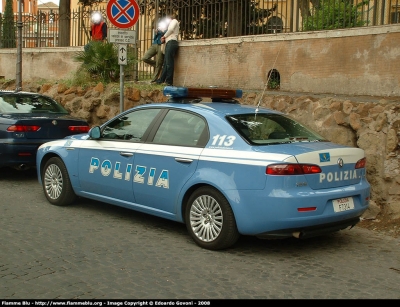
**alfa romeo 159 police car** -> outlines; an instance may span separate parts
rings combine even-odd
[[[284,114],[276,111],[252,106],[242,105],[234,98],[241,98],[242,90],[218,89],[203,89],[166,86],[163,94],[171,98],[166,102],[141,105],[124,112],[102,125],[91,128],[88,134],[77,135],[43,144],[38,150],[37,159],[38,179],[49,202],[55,205],[63,206],[72,203],[77,196],[117,205],[186,224],[189,234],[199,246],[213,251],[233,246],[241,235],[251,235],[263,238],[284,238],[288,237],[305,238],[330,233],[352,227],[359,222],[361,216],[369,204],[370,186],[366,178],[366,160],[363,150],[332,143]]]

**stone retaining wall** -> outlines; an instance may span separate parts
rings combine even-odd
[[[371,185],[371,208],[368,213],[372,217],[376,216],[380,211],[394,218],[400,218],[400,100],[386,98],[368,97],[355,97],[349,98],[336,96],[306,95],[290,93],[270,92],[244,92],[243,98],[239,99],[242,104],[257,105],[277,110],[289,114],[304,124],[312,128],[331,141],[364,149],[367,157],[367,178]],[[73,115],[86,119],[92,125],[100,125],[120,112],[120,93],[114,84],[106,87],[99,82],[98,86],[85,89],[73,87],[69,88],[65,85],[46,84],[39,86],[24,86],[24,90],[43,93],[56,99]],[[134,85],[125,87],[124,98],[124,110],[137,105],[166,101],[166,97],[162,93],[161,88],[149,91],[139,91]],[[14,84],[4,84],[3,88],[13,89]]]

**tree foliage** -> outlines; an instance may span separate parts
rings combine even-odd
[[[87,6],[91,7],[92,5],[99,4],[105,1],[103,0],[78,0],[78,4],[82,4],[85,7],[89,7]]]
[[[367,6],[369,4],[369,0],[364,0],[354,5],[352,0],[320,0],[319,6],[316,6],[311,9],[310,16],[303,19],[303,31],[326,30],[357,27],[365,25],[368,21],[363,18],[364,16],[363,6]]]
[[[14,16],[13,8],[12,3],[13,5],[13,0],[6,0],[4,15],[2,23],[3,23],[2,32],[2,45],[1,43],[2,48],[16,48],[16,30]]]

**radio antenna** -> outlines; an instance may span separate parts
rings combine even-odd
[[[263,98],[265,91],[267,87],[274,68],[278,57],[282,47],[284,40],[285,42],[285,37],[284,37],[281,43],[277,54],[274,62],[269,74],[268,75],[267,81],[264,86],[263,92],[261,96],[257,105],[256,112],[258,112],[260,104]]]

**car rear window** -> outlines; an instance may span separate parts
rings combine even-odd
[[[7,95],[9,94],[0,96],[0,112],[3,113],[55,113],[68,114],[68,111],[63,108],[60,104],[50,98],[38,95],[39,96],[31,95],[19,95],[21,94],[13,95]]]
[[[256,114],[243,114],[227,116],[227,120],[240,135],[249,142],[255,145],[275,144],[296,142],[303,141],[328,141],[322,137],[322,136],[289,117],[279,114],[258,113]]]

